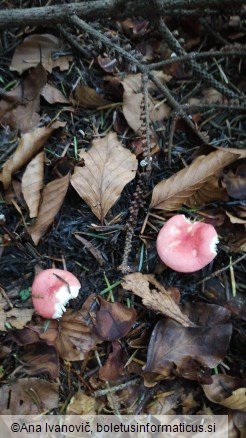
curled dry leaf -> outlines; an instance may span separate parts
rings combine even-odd
[[[234,409],[246,412],[246,391],[245,389],[246,381],[227,375],[221,374],[212,376],[212,383],[208,385],[202,385],[205,393],[208,399],[213,402],[221,405],[231,409]]]
[[[21,136],[19,143],[16,150],[10,159],[7,160],[2,169],[0,176],[0,181],[2,181],[5,189],[6,189],[10,186],[11,182],[12,175],[30,161],[42,147],[51,135],[55,129],[65,126],[64,122],[57,121],[49,126],[38,128]]]
[[[85,162],[85,167],[76,166],[71,179],[71,183],[75,189],[82,198],[90,207],[95,215],[102,221],[112,206],[118,199],[125,185],[131,181],[135,176],[137,168],[137,160],[134,154],[124,148],[117,138],[116,134],[111,132],[105,137],[101,139],[97,139],[92,142],[92,146],[88,151],[80,154],[80,158],[83,158]]]
[[[40,94],[47,80],[47,74],[43,66],[40,63],[38,66],[29,71],[27,77],[15,88],[4,95],[0,102],[0,121],[7,124],[14,129],[18,129],[23,133],[27,132],[34,128],[38,123],[40,118],[38,113],[40,105]]]
[[[202,187],[193,193],[190,197],[186,199],[185,203],[188,207],[193,208],[199,207],[205,204],[215,200],[220,201],[226,202],[225,201],[229,200],[226,190],[220,186],[219,182],[219,178],[213,174],[207,182],[201,186]]]
[[[148,349],[147,362],[144,370],[162,375],[166,378],[175,374],[191,380],[198,380],[204,383],[212,383],[209,375],[204,372],[208,368],[214,368],[222,361],[226,354],[232,331],[232,326],[228,321],[230,312],[222,307],[200,303],[197,313],[195,305],[190,305],[185,309],[190,319],[194,314],[195,322],[201,323],[201,326],[191,327],[183,327],[175,322],[168,320],[163,320],[159,321],[153,330]],[[201,370],[201,367],[205,367],[205,369]]]
[[[125,362],[124,358],[125,354],[123,347],[117,341],[113,341],[115,342],[112,342],[112,348],[113,350],[109,355],[104,365],[99,371],[99,378],[103,380],[110,381],[114,381],[120,378],[124,375],[126,374],[126,370],[124,366]]]
[[[68,174],[63,177],[55,180],[47,184],[44,188],[42,194],[42,200],[38,214],[37,220],[35,224],[28,229],[34,243],[37,245],[42,237],[53,222],[56,215],[59,211],[63,203],[63,201],[66,195],[70,179],[70,174]]]
[[[36,66],[41,62],[45,69],[50,73],[54,67],[59,67],[63,70],[69,69],[69,65],[68,61],[72,59],[67,57],[66,58],[62,57],[52,61],[52,52],[57,51],[61,48],[61,44],[59,39],[53,35],[49,34],[35,34],[29,36],[24,39],[23,43],[18,46],[15,51],[12,60],[10,67],[10,70],[14,70],[22,73],[26,70]]]
[[[42,325],[33,327],[30,328],[39,334],[40,339],[44,340],[49,344],[55,346],[58,351],[61,358],[65,360],[72,361],[83,360],[88,352],[94,349],[97,343],[101,342],[98,336],[94,333],[92,325],[87,323],[87,317],[91,304],[94,300],[94,296],[90,296],[85,302],[82,309],[75,312],[69,309],[65,312],[60,320],[52,320],[47,328],[47,321],[44,321]]]
[[[51,383],[46,380],[42,380],[38,378],[25,378],[23,379],[19,379],[15,381],[11,381],[11,385],[5,385],[0,388],[0,410],[1,414],[24,415],[35,415],[58,408],[59,386],[57,383]]]
[[[155,279],[153,275],[144,275],[140,273],[135,273],[124,276],[122,286],[124,289],[129,290],[141,298],[143,303],[147,308],[159,313],[159,312],[166,316],[167,316],[178,322],[185,327],[194,326],[187,316],[183,314],[178,305],[174,300],[171,293],[167,290]],[[156,287],[156,289],[150,289],[150,283]]]
[[[150,207],[165,210],[175,210],[179,208],[188,201],[193,196],[195,192],[203,188],[204,185],[210,180],[212,176],[217,174],[222,169],[233,161],[235,161],[238,157],[236,155],[225,150],[218,150],[206,156],[200,156],[190,165],[167,179],[162,181],[155,186],[153,192]],[[198,200],[199,196],[195,199]]]
[[[99,337],[104,340],[109,340],[113,341],[121,338],[127,335],[134,323],[136,319],[136,310],[133,308],[128,308],[123,304],[118,302],[110,303],[105,300],[101,297],[98,297],[100,301],[100,308],[96,315],[96,323],[95,327]]]
[[[48,345],[44,342],[35,342],[35,343],[25,346],[22,353],[19,357],[22,364],[15,370],[15,373],[25,373],[28,375],[36,376],[44,373],[48,373],[51,379],[57,379],[59,374],[59,359],[57,351],[53,346]]]
[[[246,199],[246,160],[242,160],[245,161],[245,162],[237,167],[235,174],[231,171],[227,174],[223,176],[223,180],[222,183],[223,185],[226,189],[228,193],[232,198],[242,200]]]
[[[30,219],[38,216],[38,210],[40,202],[41,195],[41,191],[43,187],[44,171],[44,153],[43,151],[38,154],[31,160],[27,166],[22,178],[22,191],[23,195],[28,207],[29,211]]]
[[[75,91],[75,98],[79,105],[85,108],[93,109],[98,107],[103,106],[110,104],[110,102],[104,98],[92,88],[88,86],[79,84],[76,88]]]

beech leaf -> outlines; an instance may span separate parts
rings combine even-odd
[[[199,156],[192,164],[173,175],[169,178],[160,182],[154,187],[150,207],[165,210],[176,210],[183,205],[189,203],[189,199],[199,190],[219,171],[226,166],[237,159],[238,157],[234,154],[225,150],[218,150],[206,156]]]
[[[129,290],[141,298],[144,305],[148,308],[156,312],[160,312],[160,313],[173,319],[181,324],[186,327],[193,326],[195,325],[190,321],[188,317],[181,312],[180,307],[176,303],[172,297],[170,292],[167,290],[159,283],[155,279],[153,275],[144,275],[140,273],[135,273],[124,276],[122,286],[125,289]],[[157,288],[150,291],[150,282]]]
[[[246,382],[238,378],[227,375],[220,374],[212,376],[213,382],[209,385],[203,385],[203,389],[208,399],[214,403],[217,403],[228,408],[232,409],[236,409],[241,411],[246,412],[246,393],[245,386]]]
[[[100,304],[100,308],[96,315],[96,323],[95,327],[97,332],[101,339],[115,341],[113,340],[119,339],[127,335],[130,330],[135,322],[137,313],[135,309],[126,307],[125,305],[119,302],[110,303],[105,300],[99,296]]]
[[[75,91],[75,98],[79,105],[85,108],[89,108],[91,109],[110,104],[112,102],[110,102],[104,98],[92,88],[88,86],[79,84],[76,88]]]
[[[19,143],[16,150],[12,156],[5,163],[2,169],[0,176],[0,181],[2,181],[5,189],[6,189],[10,186],[11,182],[12,175],[30,161],[42,147],[48,139],[54,130],[65,125],[64,122],[56,121],[52,125],[38,128],[21,136]]]
[[[22,192],[25,200],[29,209],[30,219],[38,216],[38,210],[40,202],[41,195],[41,191],[43,187],[44,171],[44,152],[42,151],[33,158],[27,166],[22,178]]]
[[[70,174],[68,174],[63,177],[56,179],[45,186],[42,195],[42,202],[38,214],[37,221],[34,225],[29,228],[29,231],[33,241],[36,245],[52,223],[56,215],[59,211],[61,207],[67,191],[69,183],[70,178]]]
[[[61,70],[67,69],[69,67],[68,60],[64,63],[63,57],[57,58],[59,59],[53,61],[51,56],[53,51],[57,51],[61,48],[61,44],[59,39],[55,36],[50,34],[35,34],[28,36],[24,39],[23,43],[18,46],[15,50],[10,67],[10,70],[14,70],[20,73],[26,70],[36,66],[42,61],[44,68],[51,73],[52,69],[57,66],[61,68]]]
[[[135,176],[137,168],[137,161],[136,156],[122,146],[115,133],[111,132],[104,138],[94,140],[90,149],[86,152],[80,154],[80,158],[84,158],[85,166],[83,167],[76,166],[71,179],[71,183],[75,189],[82,198],[90,207],[97,218],[103,221],[110,208],[118,199],[125,185],[131,181]]]

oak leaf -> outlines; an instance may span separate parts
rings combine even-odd
[[[150,207],[165,210],[175,210],[179,208],[184,204],[186,205],[195,192],[204,189],[204,185],[218,172],[233,161],[237,160],[237,155],[234,154],[225,150],[218,150],[206,156],[200,156],[191,164],[169,178],[160,182],[154,187]]]
[[[90,207],[97,218],[103,221],[110,208],[118,199],[125,185],[131,181],[135,176],[137,168],[137,158],[119,142],[115,133],[111,132],[105,137],[101,139],[97,139],[92,142],[92,147],[86,152],[82,152],[79,157],[85,160],[85,167],[76,166],[71,179],[71,183],[75,189],[82,198]]]

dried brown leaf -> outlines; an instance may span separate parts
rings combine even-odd
[[[128,93],[141,93],[142,91],[142,75],[143,74],[140,73],[136,74],[131,74],[126,76],[122,82],[123,87],[125,92]],[[156,78],[165,83],[172,79],[172,75],[168,75],[161,71],[152,71]],[[151,92],[151,91],[156,90],[156,86],[150,79],[148,82],[148,91]]]
[[[59,322],[56,320],[52,320],[47,328],[47,321],[45,321],[39,326],[30,327],[33,330],[39,334],[40,339],[44,340],[51,345],[54,345],[58,351],[61,358],[65,360],[72,361],[83,360],[88,352],[94,349],[97,343],[102,342],[94,332],[90,319],[87,321],[91,305],[94,300],[94,296],[92,294],[85,302],[82,309],[75,312],[69,309],[65,312]]]
[[[127,335],[134,323],[136,319],[136,310],[133,308],[128,308],[123,304],[118,302],[110,303],[105,300],[101,297],[99,297],[100,301],[100,308],[96,315],[96,323],[95,327],[99,337],[104,340],[109,340],[113,341],[121,338]]]
[[[59,211],[62,205],[64,199],[66,195],[70,179],[70,174],[68,174],[63,177],[52,181],[45,186],[42,193],[42,200],[38,214],[37,220],[35,224],[29,228],[29,232],[35,245],[37,245],[41,238],[45,233],[49,227],[53,222],[56,215]]]
[[[56,121],[52,125],[38,128],[21,136],[18,146],[11,158],[7,160],[2,169],[0,176],[0,181],[2,181],[5,189],[6,189],[10,186],[11,182],[12,175],[30,161],[42,147],[51,135],[54,130],[64,126],[64,122]]]
[[[57,383],[51,383],[46,380],[42,380],[38,378],[26,378],[22,379],[19,379],[15,381],[11,381],[10,385],[5,385],[0,388],[0,410],[1,414],[24,415],[35,415],[58,408],[59,386]]]
[[[185,205],[186,205],[191,208],[194,208],[199,207],[203,205],[212,201],[225,201],[229,200],[226,190],[219,185],[219,181],[218,177],[214,175],[213,177],[212,175],[205,185],[204,183],[201,188],[196,191],[185,201]]]
[[[28,375],[36,376],[44,373],[48,373],[51,379],[57,379],[59,374],[59,357],[56,349],[52,346],[48,345],[44,342],[35,342],[35,343],[25,346],[22,353],[19,357],[22,364],[15,371],[15,373],[23,373],[24,372]]]
[[[153,191],[150,207],[158,209],[169,210],[175,210],[179,208],[188,201],[191,196],[194,196],[194,192],[200,190],[210,179],[214,175],[224,167],[237,159],[238,156],[225,150],[218,150],[206,156],[200,156],[190,165],[167,179],[162,181],[156,185]]]
[[[242,159],[243,163],[238,166],[236,170],[235,174],[231,171],[227,172],[229,173],[225,175],[224,174],[222,182],[224,188],[225,187],[228,193],[232,198],[242,200],[246,199],[246,161]]]
[[[113,341],[112,344],[112,348],[113,350],[109,355],[104,365],[99,371],[99,377],[100,379],[112,382],[120,378],[124,375],[126,374],[125,364],[125,360],[124,359],[125,353],[123,347],[117,341]]]
[[[202,385],[205,393],[208,399],[214,403],[217,403],[228,408],[242,411],[246,413],[246,392],[245,388],[246,382],[238,378],[233,377],[228,375],[221,374],[212,376],[213,382],[209,385]]]
[[[47,80],[47,74],[43,66],[41,64],[29,71],[27,77],[15,88],[4,95],[0,102],[0,117],[1,123],[7,124],[14,129],[18,129],[23,133],[27,132],[34,128],[38,123],[40,118],[38,113],[40,105],[40,93]]]
[[[78,391],[71,399],[68,405],[66,412],[67,415],[96,415],[97,413],[98,400],[94,397],[89,396],[85,394],[86,393],[82,391]]]
[[[42,89],[40,94],[42,95],[47,102],[51,104],[58,103],[69,103],[69,102],[65,96],[64,96],[60,90],[53,86],[49,84],[46,84]]]
[[[159,283],[155,280],[154,276],[150,275],[144,275],[140,273],[135,273],[124,276],[122,286],[124,289],[129,290],[141,298],[144,305],[148,308],[156,312],[160,313],[173,319],[181,324],[186,327],[193,326],[195,325],[190,321],[188,317],[181,312],[180,308],[173,299],[170,292],[167,290]],[[150,291],[150,286],[149,282],[157,288]]]
[[[148,349],[147,363],[144,369],[146,371],[162,375],[166,378],[172,376],[174,373],[188,379],[202,381],[205,383],[209,376],[205,374],[201,367],[205,367],[212,368],[218,365],[224,358],[228,347],[232,330],[231,324],[221,324],[210,327],[183,327],[175,322],[170,320],[160,320],[153,330]]]
[[[76,166],[71,179],[71,183],[75,189],[82,198],[90,207],[95,215],[102,221],[112,206],[118,199],[125,185],[131,181],[135,177],[137,166],[137,160],[134,154],[124,148],[118,140],[116,134],[111,132],[105,137],[101,139],[97,139],[92,142],[92,146],[88,151],[79,155],[85,160],[85,167]]]
[[[89,108],[91,109],[110,104],[111,102],[105,99],[98,93],[92,88],[88,86],[79,84],[76,88],[75,91],[75,98],[79,105],[85,108]]]
[[[134,93],[124,92],[123,99],[123,113],[129,125],[136,133],[141,134],[141,111],[142,93]],[[170,108],[167,104],[158,102],[149,95],[149,100],[148,105],[149,109],[150,121],[158,121],[160,122],[169,117],[170,113]]]
[[[26,325],[26,323],[30,321],[35,310],[31,309],[21,308],[16,308],[14,307],[9,309],[9,303],[6,299],[3,292],[3,290],[0,286],[0,331],[7,331],[5,324],[10,325],[14,328],[21,329]]]
[[[45,69],[50,73],[54,67],[61,67],[63,71],[65,66],[66,70],[69,66],[68,59],[64,60],[62,56],[56,60],[52,61],[52,52],[57,51],[61,48],[61,44],[59,39],[53,35],[49,34],[35,34],[29,36],[24,39],[23,43],[18,46],[15,51],[12,60],[10,67],[10,70],[14,70],[22,73],[26,70],[36,66],[41,62]]]
[[[22,178],[22,192],[25,200],[29,209],[29,214],[31,218],[37,217],[41,196],[41,191],[43,187],[44,171],[44,153],[43,151],[38,154],[31,160],[27,166]]]

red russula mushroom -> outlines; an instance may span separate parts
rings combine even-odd
[[[78,279],[70,272],[59,269],[47,269],[40,272],[35,278],[32,287],[32,299],[35,310],[43,317],[49,319],[55,319],[60,318],[65,310],[65,306],[69,301],[69,300],[78,296],[81,285]]]
[[[216,245],[218,242],[218,238],[216,230],[212,225],[201,222],[192,222],[183,215],[181,214],[174,216],[166,222],[158,234],[157,243],[157,251],[162,261],[169,267],[176,271],[185,273],[198,271],[210,263],[216,257]]]

